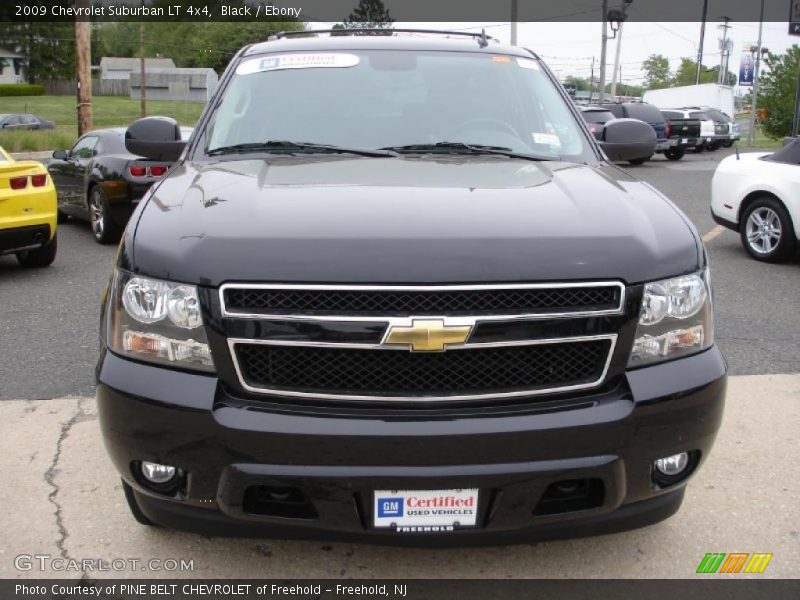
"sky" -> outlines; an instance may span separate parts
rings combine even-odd
[[[599,79],[599,67],[602,25],[598,22],[544,23],[520,23],[518,27],[518,45],[526,47],[540,55],[560,78],[572,75],[589,78],[592,70],[592,58],[595,58],[595,77]],[[636,85],[644,82],[640,64],[652,54],[661,54],[669,58],[673,70],[679,66],[682,57],[690,57],[696,60],[700,34],[700,22],[650,22],[628,21],[623,27],[621,56],[622,82]],[[507,44],[510,40],[510,23],[405,23],[395,22],[394,28],[415,27],[426,29],[444,29],[479,32],[484,27],[487,34]],[[737,73],[741,51],[744,45],[756,44],[758,37],[758,23],[731,21],[728,36],[734,43],[729,69]],[[800,36],[789,35],[787,22],[768,22],[764,24],[762,45],[771,51],[781,53],[794,44],[800,44]],[[720,64],[719,38],[721,38],[720,21],[714,21],[710,15],[706,26],[703,62],[708,68]],[[609,39],[607,62],[607,81],[610,81],[617,41]]]

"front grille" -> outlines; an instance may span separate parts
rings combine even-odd
[[[572,386],[590,386],[601,381],[612,345],[611,339],[592,340],[532,345],[460,349],[439,353],[414,353],[402,350],[355,349],[346,348],[262,345],[243,342],[233,345],[243,382],[253,391],[300,392],[323,395],[406,398],[434,396],[443,397],[530,392]]]
[[[230,314],[281,315],[387,315],[391,316],[460,315],[480,316],[484,315],[535,314],[614,311],[620,309],[622,288],[617,284],[594,284],[590,286],[543,287],[527,287],[522,286],[494,289],[481,288],[416,290],[394,289],[381,290],[352,288],[326,289],[295,289],[263,287],[226,287],[223,292],[225,310]]]

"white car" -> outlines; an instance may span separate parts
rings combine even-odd
[[[796,140],[775,153],[750,153],[728,156],[718,166],[712,181],[711,213],[717,223],[740,233],[744,248],[755,259],[770,262],[784,261],[794,255],[800,235],[800,140]]]

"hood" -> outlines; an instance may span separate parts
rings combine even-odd
[[[177,281],[215,286],[227,281],[362,283],[453,283],[620,279],[632,283],[672,276],[696,270],[701,259],[697,235],[681,212],[652,188],[609,165],[591,166],[560,162],[535,162],[499,157],[357,158],[333,157],[228,160],[179,164],[153,192],[138,214],[139,222],[123,254],[136,272]]]

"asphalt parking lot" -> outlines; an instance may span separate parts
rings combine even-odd
[[[668,195],[692,220],[707,243],[716,295],[716,338],[730,366],[729,394],[725,420],[712,456],[690,486],[682,509],[675,517],[647,529],[591,539],[469,550],[414,550],[339,544],[261,540],[219,540],[138,526],[127,513],[117,477],[102,447],[92,398],[100,295],[113,266],[115,248],[96,245],[84,223],[71,222],[59,227],[59,255],[52,268],[25,272],[12,257],[0,257],[0,464],[8,482],[0,490],[4,542],[0,547],[0,577],[80,577],[82,572],[19,571],[13,562],[19,554],[42,554],[72,558],[194,559],[193,571],[115,572],[104,576],[269,577],[691,577],[705,552],[771,552],[775,555],[763,577],[800,577],[800,470],[796,459],[800,452],[800,303],[797,292],[800,279],[800,258],[782,266],[757,263],[746,255],[736,234],[716,227],[709,214],[710,181],[718,160],[732,151],[688,155],[678,163],[659,158],[629,170]]]

